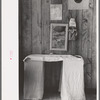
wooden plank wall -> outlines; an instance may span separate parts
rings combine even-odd
[[[32,13],[31,15],[32,9],[31,10],[32,5],[31,7],[32,1],[33,0],[19,0],[19,10],[20,8],[19,12],[19,16],[20,14],[19,19],[19,24],[20,22],[19,27],[19,94],[22,95],[23,93],[23,84],[24,80],[23,82],[24,78],[24,68],[23,61],[24,57],[32,53],[31,50],[32,52],[32,44],[31,42],[32,38],[31,40],[32,32],[32,27],[31,22],[32,24],[31,20],[32,22],[31,18],[32,20]]]
[[[31,49],[32,47],[32,51],[33,55],[35,53],[41,53],[41,45],[42,47],[41,42],[42,44],[41,39],[41,30],[42,32],[41,27],[41,0],[32,0],[32,8],[31,6],[32,10],[32,24],[31,22],[32,28],[32,32],[31,30],[32,38],[32,45]]]
[[[20,9],[21,11],[20,16],[21,14],[20,27],[20,33],[19,37],[20,41],[20,60],[22,63],[22,59],[29,54],[34,53],[44,54],[48,54],[51,52],[55,53],[56,54],[73,54],[73,55],[77,54],[81,55],[84,59],[85,63],[84,65],[85,85],[86,88],[96,88],[96,45],[96,7],[95,9],[96,5],[95,0],[90,0],[89,9],[87,10],[77,10],[71,11],[73,10],[68,10],[68,0],[20,0],[21,9]],[[68,41],[68,50],[66,51],[50,51],[50,23],[68,23],[71,17],[75,18],[76,19],[78,35],[77,39],[74,41]],[[63,6],[63,17],[62,21],[50,21],[50,6],[51,2],[53,4],[62,4]],[[20,65],[20,67],[22,67],[20,72],[22,71],[23,65]],[[54,69],[57,70],[61,70],[59,69]]]

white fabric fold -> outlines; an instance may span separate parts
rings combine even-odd
[[[30,62],[25,62],[24,65],[24,99],[27,99],[38,100],[43,98],[44,88],[44,72],[43,65],[43,61],[28,61]]]
[[[24,62],[28,59],[36,61],[46,61],[50,62],[55,61],[62,61],[63,60],[62,56],[58,55],[40,55],[36,54],[34,55],[30,55],[24,58],[23,62]]]
[[[61,100],[85,100],[84,89],[84,74],[83,65],[84,63],[82,58],[72,57],[74,56],[69,56],[68,58],[64,58],[63,61],[62,75],[61,86]]]

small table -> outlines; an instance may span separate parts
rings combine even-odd
[[[84,74],[83,66],[84,62],[82,58],[83,57],[77,56],[77,57],[70,55],[43,55],[33,54],[28,56],[23,60],[24,62],[24,99],[31,99],[36,100],[41,99],[43,98],[44,88],[44,71],[43,62],[45,61],[50,62],[63,61],[62,73],[61,77],[62,75],[60,82],[61,80],[61,100],[73,100],[71,99],[78,100],[85,100],[84,87],[84,76],[83,72]]]

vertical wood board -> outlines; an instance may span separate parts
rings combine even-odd
[[[22,57],[24,60],[24,57],[31,53],[31,45],[32,47],[31,40],[32,42],[31,37],[31,20],[32,22],[31,17],[32,17],[31,12],[31,0],[26,1],[28,0],[23,0],[22,13],[23,11],[22,16]]]
[[[42,0],[42,53],[46,53],[46,54],[50,53],[50,0]]]
[[[42,31],[41,26],[41,0],[32,0],[32,53],[41,53],[41,42],[42,44],[41,35],[41,29]]]

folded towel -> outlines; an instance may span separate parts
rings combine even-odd
[[[83,65],[84,63],[82,58],[78,58],[74,56],[69,56],[68,58],[64,58],[63,61],[62,75],[61,86],[61,100],[85,100],[84,89],[84,74]]]

